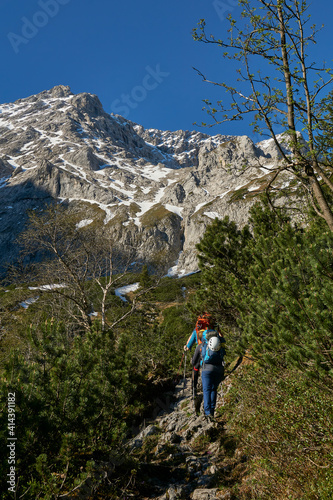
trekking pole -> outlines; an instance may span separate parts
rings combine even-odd
[[[195,384],[194,377],[194,368],[192,371],[192,391],[193,403],[195,400],[195,395],[196,397],[195,391],[196,393],[195,388],[194,382]]]
[[[179,376],[181,372],[181,365],[182,365],[185,354],[185,352],[184,352],[181,359],[177,372],[177,374],[175,375]]]
[[[185,355],[184,370],[183,388],[183,393],[186,387],[186,365],[187,357],[187,353],[185,350]]]
[[[192,394],[193,406],[193,410],[196,411],[196,407],[195,402],[196,400],[195,396],[194,379],[194,368],[193,366],[192,373]]]

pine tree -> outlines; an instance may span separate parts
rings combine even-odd
[[[315,224],[308,229],[301,229],[291,224],[287,217],[281,220],[281,226],[272,239],[271,231],[262,231],[262,221],[270,215],[273,228],[277,221],[275,213],[257,207],[253,213],[254,234],[253,260],[248,269],[248,293],[244,294],[242,290],[238,290],[240,317],[237,323],[242,330],[242,341],[243,349],[250,346],[254,355],[265,362],[273,363],[285,366],[293,365],[318,381],[332,387],[333,365],[332,351],[333,333],[333,321],[331,312],[333,303],[333,260],[332,253],[333,237],[329,231],[322,233]]]
[[[147,288],[152,284],[152,280],[149,274],[148,267],[147,265],[144,265],[141,272],[139,280],[140,287],[143,288]]]
[[[208,227],[201,241],[197,246],[199,266],[202,272],[201,286],[190,306],[197,314],[207,311],[211,313],[218,323],[225,326],[235,326],[238,315],[238,310],[234,292],[237,287],[247,288],[247,281],[246,270],[251,257],[249,250],[252,237],[247,226],[240,230],[227,216],[222,220],[216,219]]]
[[[323,232],[321,222],[316,220],[307,228],[299,228],[283,211],[278,213],[266,205],[256,204],[251,211],[252,237],[247,227],[240,231],[233,222],[215,220],[208,228],[198,248],[200,266],[202,270],[202,285],[193,301],[194,307],[213,313],[223,326],[233,326],[236,334],[228,338],[229,342],[238,342],[238,349],[240,353],[250,348],[253,356],[260,362],[273,364],[283,367],[294,366],[318,382],[333,389],[333,320],[331,311],[333,306],[333,237],[330,231]]]
[[[20,478],[18,495],[29,491],[27,498],[50,498],[65,491],[69,491],[89,473],[94,452],[105,453],[118,449],[126,431],[125,412],[136,386],[133,380],[137,374],[132,361],[126,352],[126,346],[116,350],[113,337],[94,328],[85,336],[70,337],[63,326],[49,320],[41,330],[31,329],[30,349],[26,354],[16,351],[10,356],[4,379],[1,384],[1,393],[16,392],[16,411],[20,434],[19,453],[19,464]],[[0,438],[4,443],[6,438],[6,426],[3,420],[7,417],[5,410],[1,417],[2,429]],[[6,462],[2,462],[2,478],[6,479]],[[2,395],[1,406],[6,404]]]

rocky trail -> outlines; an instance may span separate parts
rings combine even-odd
[[[140,457],[140,475],[137,479],[142,496],[134,498],[168,500],[185,499],[202,500],[225,499],[232,499],[231,487],[235,480],[233,473],[234,469],[243,462],[244,458],[237,456],[236,443],[228,433],[222,418],[217,415],[213,423],[204,417],[202,403],[199,416],[194,412],[191,390],[191,379],[186,379],[185,389],[183,379],[176,387],[174,393],[166,393],[160,398],[166,398],[166,403],[160,404],[165,406],[157,417],[128,443],[131,455]],[[218,397],[217,408],[224,404],[224,396],[228,390],[229,384],[226,379],[220,386]]]

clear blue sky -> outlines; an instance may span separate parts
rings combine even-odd
[[[22,97],[26,97],[59,84],[69,85],[74,93],[87,92],[97,94],[107,112],[117,112],[144,126],[170,130],[185,129],[196,129],[192,122],[206,121],[206,116],[202,111],[204,97],[215,100],[222,96],[222,92],[204,83],[191,67],[196,66],[206,75],[224,81],[226,74],[235,76],[236,64],[222,59],[220,49],[193,41],[191,32],[200,18],[205,18],[210,32],[221,38],[225,38],[228,23],[224,18],[230,11],[236,19],[242,11],[235,0],[170,0],[163,2],[156,0],[0,0],[0,38],[2,66],[3,70],[0,85],[0,103],[11,102]],[[333,58],[333,2],[329,0],[317,0],[309,11],[313,14],[313,22],[327,25],[318,38],[318,43],[313,54],[315,59],[324,58],[330,65]],[[246,121],[200,130],[209,133],[251,134]],[[216,10],[216,5],[225,6],[226,13]]]

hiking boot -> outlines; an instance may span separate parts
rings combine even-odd
[[[205,415],[205,417],[208,423],[215,423],[216,421],[215,417],[214,416],[210,414],[211,415]]]

